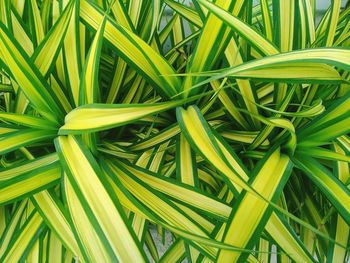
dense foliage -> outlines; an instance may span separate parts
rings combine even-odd
[[[316,0],[260,0],[256,6],[252,0],[195,0],[191,1],[157,0],[0,0],[0,9],[0,262],[143,262],[147,261],[180,262],[186,258],[188,262],[268,262],[272,257],[281,262],[345,262],[349,256],[350,210],[350,109],[350,8],[343,9],[340,0],[334,0],[319,21],[315,7]],[[160,244],[154,239],[171,233],[172,241],[165,254],[158,252]]]

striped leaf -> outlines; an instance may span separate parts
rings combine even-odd
[[[225,231],[224,242],[239,247],[248,248],[254,246],[255,240],[254,236],[259,233],[271,214],[272,210],[266,202],[248,193],[243,192],[239,197],[233,209]],[[286,182],[290,174],[291,168],[291,164],[288,157],[280,153],[280,149],[277,148],[265,159],[263,164],[255,177],[252,178],[252,187],[268,200],[272,201],[277,199],[283,186]],[[227,260],[231,260],[235,261],[239,260],[243,260],[249,255],[241,255],[241,253],[227,251],[220,251],[218,258],[218,262],[227,262]],[[249,211],[255,210],[254,217]]]
[[[32,57],[34,63],[38,68],[41,73],[42,73],[45,77],[59,53],[59,50],[68,28],[70,18],[71,18],[75,2],[71,0],[62,14],[59,19],[52,28],[41,42],[39,46],[36,48],[34,53]]]
[[[179,90],[181,82],[179,78],[175,76],[169,77],[170,75],[174,75],[175,73],[171,66],[140,38],[131,31],[116,24],[112,21],[107,19],[104,36],[113,46],[121,57],[126,61],[132,65],[153,84],[165,95],[170,97],[176,95]],[[81,17],[92,27],[96,29],[101,23],[103,16],[99,10],[87,1],[81,1],[80,4]]]
[[[327,65],[331,65],[346,69],[349,69],[349,64],[346,59],[350,56],[350,52],[345,49],[314,49],[310,50],[297,51],[271,56],[242,64],[242,65],[228,69],[220,70],[212,77],[198,84],[198,85],[202,85],[211,81],[231,76],[237,78],[252,78],[268,80],[273,80],[277,82],[312,83],[322,83],[323,81],[339,83],[343,80],[337,71],[332,67]]]
[[[82,259],[81,253],[75,238],[66,214],[62,207],[59,203],[56,197],[52,194],[45,190],[34,195],[31,199],[33,203],[46,223],[64,245],[71,250],[74,254],[80,256],[78,257]]]
[[[25,222],[18,235],[14,239],[5,252],[1,257],[1,261],[6,262],[18,262],[25,259],[26,255],[29,251],[33,244],[36,240],[38,235],[45,229],[45,226],[42,219],[39,214],[35,211],[33,211]]]
[[[294,160],[297,166],[304,170],[306,175],[314,182],[326,196],[332,204],[336,207],[338,212],[342,215],[343,219],[349,224],[350,216],[350,202],[347,200],[350,200],[350,191],[335,177],[321,164],[317,162],[311,157],[303,155],[298,155]]]
[[[60,136],[55,140],[55,144],[60,156],[60,160],[67,174],[66,185],[65,191],[69,208],[74,224],[79,236],[83,235],[83,242],[89,242],[87,236],[91,230],[95,231],[96,239],[102,246],[98,249],[93,243],[89,243],[90,246],[86,247],[86,253],[91,256],[99,251],[100,259],[107,257],[113,260],[117,259],[123,261],[144,262],[144,255],[140,250],[139,246],[128,225],[123,211],[117,199],[111,197],[109,192],[104,184],[99,167],[89,151],[73,136]],[[90,179],[85,178],[88,174]],[[82,215],[81,219],[78,215]]]
[[[41,113],[49,119],[57,122],[60,117],[62,117],[62,110],[59,106],[57,101],[49,91],[50,89],[42,76],[31,62],[23,50],[3,25],[0,25],[0,37],[1,41],[0,50],[0,57],[4,62],[12,75],[31,102]]]
[[[12,151],[24,146],[30,145],[30,144],[43,141],[54,138],[56,136],[57,132],[58,131],[50,130],[41,130],[33,129],[27,128],[29,129],[23,129],[9,133],[5,135],[0,137],[0,154],[4,154]]]
[[[123,125],[137,121],[147,116],[162,112],[182,104],[185,101],[174,101],[170,102],[151,104],[115,104],[111,105],[101,104],[93,104],[80,107],[70,112],[65,119],[65,125],[60,128],[59,133],[60,135],[69,134],[77,134],[87,132],[103,130]]]

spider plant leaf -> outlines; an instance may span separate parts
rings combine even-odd
[[[282,2],[278,1],[273,1],[273,15],[275,22],[275,41],[279,48],[281,52],[287,52],[293,50],[294,34],[294,28],[295,6],[295,0],[287,0]],[[276,103],[281,103],[286,95],[287,93],[287,86],[284,84],[279,85],[276,91],[275,99]]]
[[[0,3],[0,6],[3,11],[1,12],[0,21],[5,25],[11,30],[12,30],[11,19],[10,11],[11,9],[11,2],[5,0]]]
[[[138,151],[147,149],[166,141],[174,137],[178,134],[180,133],[180,127],[176,124],[175,124],[160,132],[152,136],[146,138],[140,141],[129,147],[131,151]]]
[[[80,134],[80,133],[104,130],[137,121],[145,117],[159,113],[175,107],[182,104],[183,100],[173,101],[161,103],[149,104],[113,104],[109,105],[103,104],[94,104],[82,106],[71,111],[65,118],[65,125],[60,128],[59,133],[60,135],[69,134]]]
[[[63,210],[62,205],[59,205],[57,198],[46,190],[40,192],[35,194],[31,199],[33,203],[46,223],[55,234],[62,243],[76,255],[77,255],[82,259],[81,253],[77,242],[75,238],[69,222],[68,222],[66,213]]]
[[[118,59],[111,86],[108,93],[106,102],[108,103],[112,103],[115,101],[123,83],[125,73],[127,68],[127,64],[124,60],[120,59]],[[117,22],[117,23],[133,32],[135,32],[135,28],[127,12],[126,8],[122,2],[123,1],[117,0],[119,1],[114,1],[111,5],[111,9]]]
[[[307,148],[301,147],[296,151],[299,152],[299,153],[308,155],[314,158],[318,158],[321,159],[339,161],[350,162],[350,156],[347,156],[343,154],[340,154],[330,150],[322,148],[323,147],[313,147]]]
[[[35,50],[34,54],[32,55],[32,59],[40,72],[45,76],[47,75],[59,53],[61,47],[63,43],[62,39],[63,40],[67,31],[70,19],[71,19],[75,5],[75,1],[70,1],[66,7],[62,14],[50,30],[45,36],[43,40],[40,43],[40,44]]]
[[[0,134],[1,136],[8,133],[14,132],[20,130],[19,128],[18,130],[18,126],[10,125],[1,125],[0,128]]]
[[[278,54],[279,50],[269,41],[258,33],[248,25],[237,17],[237,13],[233,15],[228,12],[217,5],[216,3],[214,4],[206,0],[198,0],[199,3],[206,8],[221,20],[229,26],[237,33],[244,38],[254,47],[264,55],[269,55]]]
[[[35,0],[29,0],[30,4],[29,3],[31,13],[31,17],[33,21],[33,28],[34,26],[33,34],[34,32],[33,37],[34,37],[36,46],[39,45],[44,38],[44,32],[43,25],[39,10],[37,3]]]
[[[269,4],[268,0],[260,0],[262,16],[263,20],[264,28],[264,33],[266,37],[269,41],[273,41],[273,34],[272,21],[271,12],[269,8],[270,7]]]
[[[16,231],[21,222],[23,213],[24,213],[27,207],[28,199],[23,199],[25,200],[20,201],[18,205],[14,208],[11,219],[11,221],[6,224],[0,240],[0,257],[4,254],[9,245],[9,244],[15,235],[17,231]],[[2,218],[6,220],[6,217]]]
[[[309,24],[308,23],[308,19],[309,19],[307,11],[307,5],[306,1],[302,0],[298,0],[298,7],[295,12],[299,14],[300,18],[299,26],[298,24],[296,27],[299,27],[300,37],[297,38],[298,43],[299,41],[299,46],[302,48],[306,48],[307,42],[310,41],[308,31],[309,28],[306,28],[311,25]],[[307,1],[308,3],[310,2],[308,1]]]
[[[96,237],[101,243],[111,259],[115,259],[136,262],[144,262],[144,253],[140,251],[140,247],[130,229],[127,222],[123,211],[117,199],[110,196],[110,192],[105,188],[100,169],[90,152],[73,136],[59,136],[55,141],[55,145],[58,151],[61,162],[67,174],[66,184],[68,184],[66,192],[71,213],[75,222],[75,226],[84,237],[89,234],[86,231],[92,230],[96,232]],[[81,218],[79,219],[80,212],[83,213],[88,221],[85,226]],[[90,255],[96,252],[90,250]],[[88,243],[88,238],[83,240]],[[87,181],[87,175],[90,175]]]
[[[104,244],[99,235],[97,230],[94,227],[84,209],[83,205],[80,201],[67,177],[65,175],[64,179],[65,189],[65,196],[70,214],[71,219],[75,234],[75,237],[77,240],[83,253],[83,259],[86,261],[91,261],[95,262],[99,261],[106,262],[111,262],[117,260],[116,256],[110,251],[111,249],[108,245]]]
[[[330,18],[329,19],[329,24],[327,28],[326,35],[327,35],[326,40],[326,44],[324,45],[328,47],[333,45],[333,42],[334,40],[337,27],[337,25],[339,17],[339,13],[341,6],[341,0],[336,0],[332,1]]]
[[[326,169],[323,165],[317,162],[314,158],[303,155],[297,155],[293,160],[298,167],[304,171],[306,175],[310,178],[325,195],[329,200],[336,208],[345,221],[349,224],[350,218],[350,191],[343,184]]]
[[[177,153],[178,155],[176,156],[177,160],[176,163],[178,164],[176,173],[181,182],[193,186],[198,186],[198,180],[197,167],[195,157],[195,155],[185,137],[183,134],[180,134],[180,138],[178,141],[177,149]]]
[[[102,21],[96,33],[96,35],[92,43],[88,54],[86,60],[81,76],[80,84],[79,105],[90,104],[98,102],[99,94],[98,74],[99,66],[98,68],[101,53],[103,36],[105,26],[107,17],[105,17]]]
[[[13,92],[13,87],[11,85],[1,84],[0,85],[0,92]]]
[[[143,0],[139,1],[137,1],[131,0],[128,9],[128,14],[133,25],[136,27],[139,25],[140,17],[140,16],[142,9]]]
[[[219,81],[214,81],[210,82],[210,84],[213,89],[214,90],[218,92],[218,97],[224,106],[226,111],[231,115],[233,119],[239,123],[240,125],[246,129],[249,129],[249,124],[233,102],[232,98],[229,96],[225,90],[221,88],[222,84],[220,86]]]
[[[212,81],[230,76],[237,78],[253,78],[286,82],[299,83],[322,83],[323,81],[328,82],[340,83],[344,80],[335,69],[330,65],[339,67],[348,70],[350,66],[346,59],[350,56],[350,51],[346,49],[322,49],[314,49],[290,52],[267,57],[244,63],[245,64],[227,69],[219,70],[217,74],[210,73],[211,77],[194,86],[194,87],[208,83]]]
[[[52,75],[50,76],[51,86],[53,91],[56,96],[59,100],[66,114],[72,110],[72,104],[75,105],[69,101],[69,99],[65,93],[66,93],[65,89],[60,85],[57,79],[54,75]]]
[[[0,112],[0,120],[24,126],[38,129],[53,130],[57,130],[56,124],[42,118],[37,117],[33,116],[20,114],[4,112]]]
[[[14,10],[10,10],[12,11],[11,13],[13,33],[15,38],[21,45],[23,49],[28,55],[32,55],[34,51],[34,48],[33,43],[30,38],[28,34],[24,28],[20,21],[21,21],[19,16]]]
[[[254,141],[258,134],[256,133],[258,132],[250,132],[232,131],[224,131],[219,134],[223,137],[223,138],[229,141],[236,141],[241,143],[250,144]],[[268,140],[266,140],[260,145],[263,146],[269,146],[270,144]]]
[[[57,184],[60,178],[61,174],[61,168],[56,162],[45,166],[42,163],[39,167],[28,172],[19,171],[19,169],[13,168],[8,169],[1,171],[0,184],[0,194],[1,192],[0,204],[5,204],[11,202],[15,200],[22,199],[34,193],[50,187]],[[34,167],[39,164],[34,162],[26,165],[20,166],[23,170],[23,166]]]
[[[172,0],[165,0],[164,2],[171,8],[175,11],[181,16],[188,20],[188,21],[192,23],[196,26],[200,28],[203,26],[203,23],[200,17],[196,11],[178,2],[176,2]]]
[[[157,262],[159,261],[159,256],[156,245],[149,231],[147,231],[145,237],[145,243],[148,248],[153,259]]]
[[[299,147],[318,146],[324,144],[328,140],[334,139],[340,136],[348,133],[349,127],[349,113],[348,108],[350,104],[350,93],[346,94],[335,102],[332,105],[327,111],[317,117],[306,126],[301,129],[298,134],[299,142]]]
[[[325,41],[325,35],[327,31],[328,26],[330,22],[329,22],[331,14],[331,8],[328,8],[326,12],[321,19],[317,26],[316,31],[316,39],[314,43],[313,42],[314,46],[318,45],[318,46],[322,45]]]
[[[204,212],[208,211],[212,215],[216,215],[217,217],[227,219],[229,215],[231,210],[229,206],[221,202],[212,196],[203,193],[196,188],[192,186],[186,186],[185,183],[180,183],[172,179],[159,177],[144,169],[139,168],[130,166],[125,163],[120,163],[120,165],[136,176],[138,178],[151,187],[164,194],[174,198],[174,200],[178,200],[185,204],[198,208]]]
[[[178,110],[177,113],[179,123],[182,130],[191,144],[192,147],[200,154],[211,163],[222,173],[229,178],[234,185],[236,191],[241,192],[244,187],[244,181],[249,181],[249,176],[238,157],[215,135],[213,135],[209,128],[199,116],[197,111],[192,108],[188,108],[188,117],[184,114],[184,110]],[[286,251],[296,253],[295,258],[302,258],[308,262],[312,262],[309,255],[305,253],[305,249],[301,246],[296,237],[291,234],[279,221],[279,219],[275,219],[279,224],[276,227],[269,222],[267,223],[268,231],[280,231],[278,235],[280,238],[278,242]],[[241,179],[237,179],[238,176]]]
[[[108,93],[106,101],[108,103],[112,103],[116,101],[118,94],[122,86],[124,79],[123,77],[126,71],[127,67],[127,63],[124,61],[120,59],[118,59],[117,65],[115,70],[114,75],[112,82],[111,87]]]
[[[305,11],[305,16],[307,21],[307,25],[306,27],[307,29],[308,39],[310,43],[314,43],[315,39],[315,26],[313,10],[312,5],[312,1],[310,0],[303,0],[303,3]]]
[[[248,80],[238,79],[236,79],[238,86],[248,111],[254,114],[259,114],[257,106],[254,103],[256,100],[251,84]],[[225,51],[225,55],[227,60],[228,60],[230,67],[237,66],[243,63],[243,59],[239,49],[236,43],[233,39],[231,39]],[[255,128],[260,128],[260,124],[258,120],[254,118],[251,118],[252,123],[253,123]]]
[[[72,14],[70,18],[66,34],[68,36],[64,38],[64,53],[65,79],[73,97],[74,104],[78,106],[79,94],[80,74],[82,66],[81,55],[80,36],[79,15],[81,11],[79,5],[74,5],[73,8]],[[78,1],[81,2],[86,2],[84,1]]]
[[[213,14],[209,14],[206,20],[206,22],[201,30],[202,31],[194,52],[191,57],[189,64],[189,72],[200,72],[210,70],[217,61],[221,54],[222,54],[228,43],[230,30],[228,30],[224,23]],[[215,3],[220,6],[224,9],[234,13],[236,15],[239,13],[242,7],[242,1],[235,1],[237,2],[220,0]],[[188,94],[189,89],[200,80],[198,77],[189,75],[185,79],[182,88],[185,92],[184,96],[186,97],[191,93],[191,89]],[[223,41],[216,41],[217,38],[221,38]]]
[[[49,231],[48,238],[48,242],[49,244],[45,247],[49,248],[47,250],[47,258],[54,258],[58,260],[56,261],[62,262],[64,257],[65,253],[63,250],[64,247],[62,245],[59,238],[51,231]],[[38,252],[40,252],[40,248],[39,247]]]
[[[269,241],[262,238],[260,238],[259,241],[259,248],[258,250],[262,252],[264,251],[268,251],[269,249]],[[268,262],[269,258],[269,255],[266,253],[259,253],[258,256],[258,260],[261,262]]]
[[[320,127],[320,130],[300,140],[299,147],[302,148],[308,147],[319,146],[326,144],[327,144],[327,142],[335,139],[341,136],[349,133],[350,127],[349,129],[350,122],[349,117],[345,116],[340,116],[336,119],[328,122],[327,123],[329,126],[324,125]]]
[[[7,29],[2,25],[0,25],[0,35],[1,43],[0,48],[1,58],[6,64],[6,65],[26,96],[33,105],[35,107],[45,116],[49,119],[57,122],[58,119],[62,117],[62,110],[59,106],[57,99],[55,99],[49,91],[50,89],[40,73],[37,70],[18,43],[13,39]]]
[[[1,137],[0,140],[0,154],[4,154],[10,152],[19,148],[23,146],[26,146],[36,142],[39,142],[54,138],[57,134],[57,131],[53,130],[40,130],[28,128],[29,129],[24,129],[6,134],[6,135]]]
[[[118,53],[127,63],[132,65],[139,73],[146,77],[148,81],[157,87],[160,92],[169,97],[176,96],[180,88],[181,82],[177,76],[173,76],[175,73],[174,69],[156,52],[140,38],[132,32],[108,19],[106,23],[104,36],[113,46]],[[104,17],[98,9],[87,1],[80,1],[80,14],[82,19],[93,28],[97,29]]]
[[[158,147],[144,152],[137,160],[135,164],[139,167],[144,168],[149,167],[149,171],[158,172],[159,168],[165,152],[163,148],[169,146],[167,141]],[[132,226],[139,240],[145,240],[147,246],[151,251],[153,248],[153,240],[151,245],[147,243],[151,241],[146,242],[147,236],[148,231],[146,230],[147,224],[146,226],[147,221],[145,216],[141,214],[135,214],[135,215],[132,221]],[[154,255],[157,259],[159,254],[151,252],[152,258]]]
[[[124,4],[121,0],[116,0],[118,1],[109,1],[111,5],[110,8],[113,13],[118,24],[119,24],[125,27],[134,32],[135,32],[135,28],[128,13]]]
[[[252,190],[249,185],[245,182],[243,178],[248,178],[247,174],[240,164],[241,162],[237,156],[232,156],[232,161],[227,159],[214,136],[210,130],[210,128],[197,108],[190,106],[186,111],[182,108],[177,108],[177,118],[182,131],[193,148],[201,155],[212,164],[228,179],[227,183],[233,187],[232,182],[237,187],[246,189],[246,190],[250,191]]]
[[[266,223],[272,212],[272,210],[267,203],[256,197],[246,192],[240,195],[233,209],[225,231],[224,242],[239,247],[248,248],[254,246],[255,241],[254,237]],[[276,200],[279,196],[281,189],[288,179],[291,172],[291,163],[289,157],[280,153],[280,149],[278,147],[266,158],[257,174],[252,180],[252,187],[266,198],[269,200]],[[218,256],[218,262],[225,262],[229,259],[234,261],[245,258],[248,256],[237,252],[221,250]],[[249,211],[253,210],[257,212],[252,215]],[[237,234],[232,234],[233,231]]]
[[[25,259],[27,254],[30,250],[38,235],[44,231],[45,227],[44,223],[42,219],[37,211],[33,211],[25,222],[20,230],[18,235],[14,239],[8,247],[4,254],[0,257],[2,262],[18,262]]]
[[[102,46],[103,35],[106,22],[106,16],[102,21],[97,31],[93,41],[86,59],[84,67],[81,75],[80,84],[79,91],[80,89],[79,98],[79,105],[83,105],[88,104],[95,103],[100,101],[100,89],[98,81],[98,75],[100,58]],[[93,153],[96,153],[96,134],[92,134],[84,134],[82,138],[85,144],[90,148]]]
[[[177,239],[160,259],[159,261],[160,263],[171,262],[176,262],[182,260],[185,256],[185,244],[183,240],[181,239]]]
[[[281,217],[275,213],[272,213],[267,223],[266,224],[265,228],[268,233],[287,254],[292,259],[297,262],[308,262],[310,263],[315,261],[303,242],[301,240],[295,232],[286,221],[286,220]]]
[[[348,247],[349,242],[348,237],[350,233],[350,228],[343,218],[338,214],[335,226],[334,225],[335,231],[335,239],[338,243],[343,245],[345,247],[342,247],[337,244],[331,244],[327,258],[331,258],[329,262],[342,261],[346,260],[346,253],[347,253],[345,248]],[[350,177],[349,165],[345,162],[337,161],[334,167],[334,174],[344,185]],[[341,154],[347,156],[345,152],[339,145],[335,143],[334,146],[335,153]]]
[[[108,161],[105,162],[106,171],[115,183],[119,181],[124,187],[147,207],[152,208],[152,213],[163,220],[169,228],[173,226],[180,230],[184,231],[194,233],[199,237],[208,237],[207,232],[172,202],[168,201],[165,197],[161,198],[160,193],[156,194],[154,190],[135,177],[131,172],[115,163]],[[216,253],[216,249],[205,245],[197,244],[202,250],[213,257]]]
[[[7,167],[0,170],[0,177],[4,180],[8,180],[24,173],[28,173],[36,169],[53,163],[57,161],[58,161],[58,157],[56,153],[52,154],[49,154],[43,157],[32,160],[18,164],[14,166]]]
[[[284,1],[273,1],[273,9],[274,19],[276,16],[276,32],[277,36],[276,39],[279,45],[281,52],[291,51],[293,47],[294,32],[295,0],[288,0]]]

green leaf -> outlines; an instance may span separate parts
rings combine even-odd
[[[41,41],[39,46],[35,50],[34,54],[32,55],[32,59],[40,72],[45,76],[46,76],[56,59],[59,53],[64,38],[66,34],[67,30],[75,5],[75,1],[70,1],[66,7],[64,11],[58,20],[50,30],[45,36],[45,38]]]
[[[206,8],[235,31],[248,41],[254,47],[263,54],[267,55],[271,55],[279,53],[276,47],[270,42],[258,33],[247,24],[238,18],[237,17],[237,13],[233,15],[221,8],[217,5],[210,2],[206,0],[198,0],[198,2]]]
[[[290,52],[267,57],[248,62],[238,66],[227,69],[219,70],[211,73],[210,78],[194,86],[195,87],[200,86],[215,80],[227,77],[244,78],[252,78],[257,79],[272,80],[276,82],[303,83],[340,83],[344,80],[334,68],[330,66],[330,65],[339,67],[348,70],[350,65],[347,60],[350,55],[350,51],[346,49],[334,49],[329,48],[325,49],[314,49]],[[203,75],[209,75],[204,73]]]
[[[140,120],[145,117],[171,109],[185,102],[181,100],[177,101],[149,104],[96,104],[86,105],[75,109],[68,114],[65,119],[65,125],[60,128],[59,133],[60,135],[69,134],[77,134],[95,131],[99,131],[104,130],[134,122]]]
[[[54,122],[51,122],[42,118],[37,117],[33,116],[20,114],[4,112],[0,112],[0,120],[17,124],[29,127],[38,129],[53,130],[57,130],[58,128]]]
[[[1,260],[3,262],[18,262],[25,259],[26,253],[28,253],[31,247],[37,238],[40,233],[44,230],[45,226],[42,219],[39,214],[35,211],[33,211],[25,222],[24,226],[20,229],[18,234],[10,244],[4,254],[2,255]]]
[[[42,114],[50,120],[57,122],[62,116],[62,110],[59,105],[57,99],[49,92],[50,88],[46,82],[20,46],[12,37],[6,28],[1,23],[0,28],[0,37],[1,41],[0,48],[0,57],[4,62],[12,75],[17,82],[24,93],[29,100]]]
[[[34,194],[31,199],[33,203],[46,223],[64,245],[71,250],[74,254],[80,256],[78,257],[82,259],[81,253],[68,220],[65,211],[59,204],[57,198],[52,193],[51,195],[47,190]]]
[[[98,102],[99,95],[98,72],[99,66],[98,68],[101,53],[103,36],[105,26],[107,18],[106,16],[102,21],[96,33],[96,35],[92,43],[88,54],[86,60],[82,74],[80,84],[80,88],[79,105],[89,104]]]
[[[53,130],[39,130],[33,129],[27,128],[29,129],[22,129],[14,132],[8,133],[0,137],[0,154],[4,154],[15,150],[23,146],[27,146],[32,144],[36,142],[39,142],[54,138],[57,134],[57,131]]]
[[[84,247],[91,260],[94,255],[100,259],[107,257],[111,259],[117,259],[123,261],[144,262],[144,254],[141,250],[129,226],[121,206],[116,198],[110,196],[109,192],[106,188],[106,183],[101,176],[101,170],[91,154],[74,136],[59,136],[55,141],[55,145],[59,154],[61,162],[67,175],[65,182],[65,192],[72,219],[79,236],[83,236]],[[93,231],[96,236],[94,239],[99,241],[100,248],[96,247],[93,242],[88,239],[89,231]],[[85,247],[87,242],[89,246]]]
[[[321,164],[311,157],[303,155],[297,155],[293,160],[297,166],[305,172],[305,173],[313,182],[325,195],[334,206],[336,207],[338,212],[342,215],[343,219],[349,224],[350,220],[350,191],[335,177]]]
[[[272,210],[266,202],[253,195],[243,191],[240,195],[232,210],[232,213],[226,227],[223,241],[236,247],[249,248],[253,247],[256,241],[255,236],[260,234],[260,232],[265,225],[271,214]],[[256,176],[251,179],[251,186],[258,192],[268,200],[274,201],[278,198],[285,183],[286,183],[291,172],[291,163],[289,159],[286,155],[280,153],[280,149],[278,148],[273,151],[263,160],[262,165]],[[227,262],[227,260],[233,260],[233,261],[246,259],[248,255],[237,252],[221,250],[218,256],[218,262]],[[254,211],[253,214],[249,211]]]
[[[171,66],[157,53],[139,37],[132,32],[108,19],[106,23],[104,36],[113,46],[121,57],[128,63],[129,63],[134,67],[153,84],[165,95],[169,97],[175,96],[179,90],[181,83],[180,79],[175,76],[169,76],[175,74],[175,72]],[[101,23],[103,16],[100,11],[87,1],[80,1],[80,14],[83,20],[92,27],[96,29]]]
[[[8,168],[0,172],[0,204],[6,204],[14,201],[20,199],[24,198],[42,190],[52,187],[53,185],[57,185],[61,176],[61,168],[57,161],[52,164],[53,156],[49,156],[17,167],[12,168]]]

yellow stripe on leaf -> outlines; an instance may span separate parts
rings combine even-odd
[[[62,117],[62,110],[59,106],[57,101],[50,93],[50,89],[40,73],[34,70],[35,66],[31,62],[19,45],[11,36],[7,29],[2,25],[0,25],[0,58],[5,62],[11,73],[11,74],[19,85],[21,89],[33,105],[42,114],[52,121],[56,121]]]
[[[175,72],[173,68],[150,46],[140,38],[128,29],[116,24],[109,19],[107,19],[104,36],[115,48],[121,57],[136,68],[142,74],[162,92],[168,97],[175,96],[179,90],[181,83],[180,79],[176,76],[174,76]],[[80,15],[89,25],[95,29],[97,29],[103,19],[103,15],[87,1],[80,1]]]
[[[250,241],[256,232],[259,226],[266,224],[270,214],[267,212],[269,205],[263,200],[255,196],[248,193],[243,193],[238,202],[234,207],[232,212],[232,216],[227,225],[225,236],[223,240],[226,243],[238,247],[246,248],[248,244],[251,246],[255,245],[248,241]],[[290,161],[288,157],[280,153],[280,149],[278,147],[268,158],[264,163],[260,170],[252,182],[252,187],[265,198],[270,201],[279,196],[281,189],[281,185],[284,185],[289,174]],[[218,262],[226,262],[229,260],[233,262],[238,261],[242,253],[224,250],[221,250],[218,257]],[[254,210],[254,214],[250,212]]]
[[[124,213],[118,201],[112,198],[101,180],[102,171],[100,170],[98,165],[86,148],[83,148],[74,136],[59,136],[55,142],[56,147],[59,153],[60,159],[68,176],[69,184],[72,185],[68,193],[70,193],[73,201],[78,197],[75,203],[79,206],[78,201],[82,205],[85,212],[95,230],[99,233],[99,240],[110,247],[109,254],[112,258],[116,258],[121,261],[134,262],[144,262],[144,255],[141,251],[131,232],[126,220]]]
[[[80,107],[75,109],[68,114],[65,119],[65,125],[60,128],[59,134],[76,134],[108,129],[137,121],[147,116],[162,112],[182,104],[185,101],[174,101],[172,102],[150,104],[128,104],[130,105],[118,104],[109,105],[103,104],[93,104]]]

